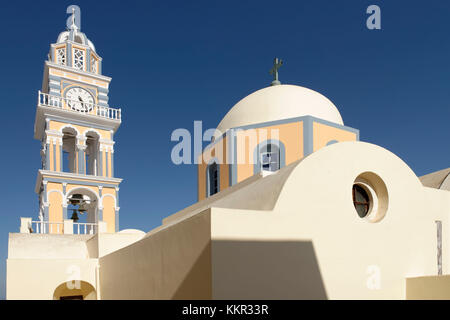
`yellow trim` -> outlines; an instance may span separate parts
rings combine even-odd
[[[331,140],[335,140],[340,142],[347,141],[357,141],[357,134],[346,130],[330,126],[325,124],[314,122],[313,127],[313,152],[314,152],[326,146],[327,143]]]

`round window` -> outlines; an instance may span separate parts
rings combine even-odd
[[[352,190],[352,195],[354,207],[359,217],[364,220],[371,223],[380,222],[385,216],[388,208],[389,200],[387,187],[383,180],[376,174],[372,172],[363,172],[354,180]]]
[[[353,194],[353,200],[354,206],[360,218],[362,218],[366,217],[369,212],[370,206],[370,198],[367,192],[361,185],[355,184],[354,183],[352,192]]]

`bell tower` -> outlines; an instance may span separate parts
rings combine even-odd
[[[50,51],[44,65],[44,72],[42,88],[38,93],[38,98],[34,129],[34,137],[41,141],[42,166],[38,173],[35,190],[39,196],[39,232],[50,233],[73,233],[62,229],[73,224],[75,233],[81,229],[88,233],[96,233],[100,223],[109,232],[117,232],[119,228],[119,185],[122,180],[114,176],[114,135],[121,123],[121,109],[109,107],[108,96],[111,78],[102,74],[102,60],[93,44],[81,30],[80,9],[76,6],[70,6],[67,11],[72,14],[67,20],[67,30],[60,33],[55,44],[50,44]]]

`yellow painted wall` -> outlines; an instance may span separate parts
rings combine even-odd
[[[254,175],[254,164],[258,159],[253,159],[254,155],[254,151],[257,145],[269,139],[279,140],[285,145],[285,165],[288,165],[304,157],[304,135],[309,133],[304,133],[304,125],[303,121],[295,122],[265,127],[236,131],[237,153],[237,183],[238,183]],[[353,141],[357,140],[357,134],[346,130],[315,122],[313,122],[313,150],[314,152],[325,146],[330,140],[345,141]],[[198,166],[198,201],[203,200],[206,196],[206,164],[203,160]],[[212,147],[204,151],[203,155],[203,159],[213,157],[218,148],[223,148],[224,152],[224,158],[226,161],[226,149],[227,138],[219,141]],[[229,183],[229,174],[230,166],[224,164],[220,166],[220,190],[227,188]]]
[[[101,174],[102,176],[106,176],[106,153],[104,149],[103,151],[99,151],[102,153],[102,170]]]
[[[56,162],[55,167],[55,171],[61,171],[61,158],[60,143],[58,140],[55,146]]]
[[[237,132],[237,150],[238,155],[237,174],[237,182],[242,181],[254,175],[254,163],[257,161],[253,157],[254,150],[259,143],[269,139],[276,139],[280,141],[284,144],[286,153],[285,155],[286,165],[287,165],[303,157],[303,122],[293,122],[295,123],[290,123],[254,129],[245,130]],[[245,160],[243,156],[239,161],[240,154],[240,150],[245,150]],[[252,136],[254,131],[256,134],[256,141]],[[278,138],[276,133],[276,132],[278,132]]]
[[[198,195],[198,201],[200,201],[206,198],[206,165],[202,160],[202,156],[201,154],[198,158],[198,163],[197,167],[198,171],[197,177],[198,177],[197,181]]]
[[[54,222],[62,222],[63,218],[62,201],[63,201],[62,196],[59,192],[49,192],[52,190],[57,190],[62,193],[63,189],[62,184],[58,183],[48,182],[47,187],[49,207],[49,221]],[[103,219],[107,224],[107,232],[115,233],[115,218],[116,196],[117,196],[115,188],[104,187],[102,190],[103,200],[100,205],[103,206]],[[98,196],[99,194],[99,188],[96,186],[87,186],[80,184],[75,184],[67,184],[66,189],[66,194],[76,188],[80,188],[87,189],[93,192]],[[109,194],[113,196],[104,196]]]
[[[47,190],[48,198],[47,200],[49,204],[49,217],[48,221],[53,222],[63,222],[63,211],[62,204],[63,200],[62,191],[62,183],[56,183],[48,182],[47,186]],[[51,233],[62,233],[63,229],[61,224],[59,231],[61,232],[57,232],[56,225],[51,228],[53,228]],[[53,190],[60,191],[58,192],[50,192]]]
[[[50,161],[50,170],[57,171],[61,171],[61,165],[60,160],[61,158],[59,146],[59,142],[54,146],[56,147],[55,151],[51,142],[49,149]],[[79,135],[84,135],[90,131],[97,131],[100,135],[100,139],[111,140],[111,132],[107,130],[97,129],[92,128],[73,124],[69,125],[79,131]],[[106,152],[102,150],[102,172],[100,172],[100,175],[106,177],[112,177],[111,167],[112,159],[111,152],[108,152],[108,156],[106,158]],[[59,131],[61,132],[63,127],[67,126],[67,123],[60,122],[51,120],[49,123],[49,129]],[[78,172],[78,151],[75,154],[75,172]],[[55,152],[56,158],[56,163],[54,163],[54,159],[53,153]],[[108,163],[108,172],[106,169],[106,163]],[[85,144],[84,140],[79,142],[82,144]]]
[[[343,129],[341,129],[317,122],[313,122],[313,150],[314,152],[327,145],[328,142],[332,140],[337,140],[338,142],[349,141],[357,141],[357,134]]]
[[[112,177],[112,170],[111,166],[112,162],[111,159],[112,161],[112,153],[110,152],[107,153],[108,156],[106,157],[107,159],[108,165],[107,169],[108,169],[107,175],[106,176],[108,177]]]
[[[228,136],[224,139],[218,140],[216,144],[210,148],[204,150],[203,154],[198,158],[198,199],[199,201],[206,198],[206,176],[207,164],[211,158],[215,158],[219,159],[219,173],[220,191],[221,191],[229,187],[229,166],[227,163],[227,154]]]
[[[107,221],[107,232],[111,233],[115,232],[115,202],[114,198],[108,196],[103,198],[103,203],[102,201],[103,209],[103,221]]]
[[[239,182],[253,176],[254,169],[253,164],[253,152],[257,145],[262,142],[269,139],[276,139],[281,141],[285,146],[286,151],[285,160],[287,165],[299,159],[303,156],[303,122],[295,122],[291,123],[278,125],[247,130],[239,131],[236,133],[238,161],[238,173],[237,182]],[[207,165],[204,160],[213,157],[220,158],[220,150],[222,150],[223,157],[222,158],[224,163],[220,165],[220,191],[229,187],[230,167],[227,157],[227,145],[229,142],[229,135],[226,138],[219,141],[210,149],[206,149],[202,155],[203,159],[199,157],[198,174],[198,202],[206,198],[206,171]],[[239,156],[243,154],[245,155],[240,160]]]
[[[116,199],[117,193],[116,195],[116,190],[113,188],[103,188],[102,191],[103,200],[102,204],[103,208],[103,219],[107,224],[107,232],[111,233],[115,232],[115,217]],[[112,196],[107,196],[107,195],[111,195]]]
[[[49,145],[49,151],[48,149],[49,153],[50,161],[49,160],[50,166],[50,170],[55,170],[54,155],[54,145],[52,139]]]
[[[72,189],[80,187],[86,189],[88,189],[96,193],[97,196],[99,191],[97,186],[87,186],[80,184],[67,184],[66,191],[66,193],[70,192]]]

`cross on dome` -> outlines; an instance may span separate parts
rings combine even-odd
[[[282,66],[283,62],[281,59],[275,58],[273,64],[274,64],[272,68],[269,72],[272,76],[273,74],[273,80],[271,84],[272,86],[276,85],[280,85],[281,83],[278,78],[278,69]]]

